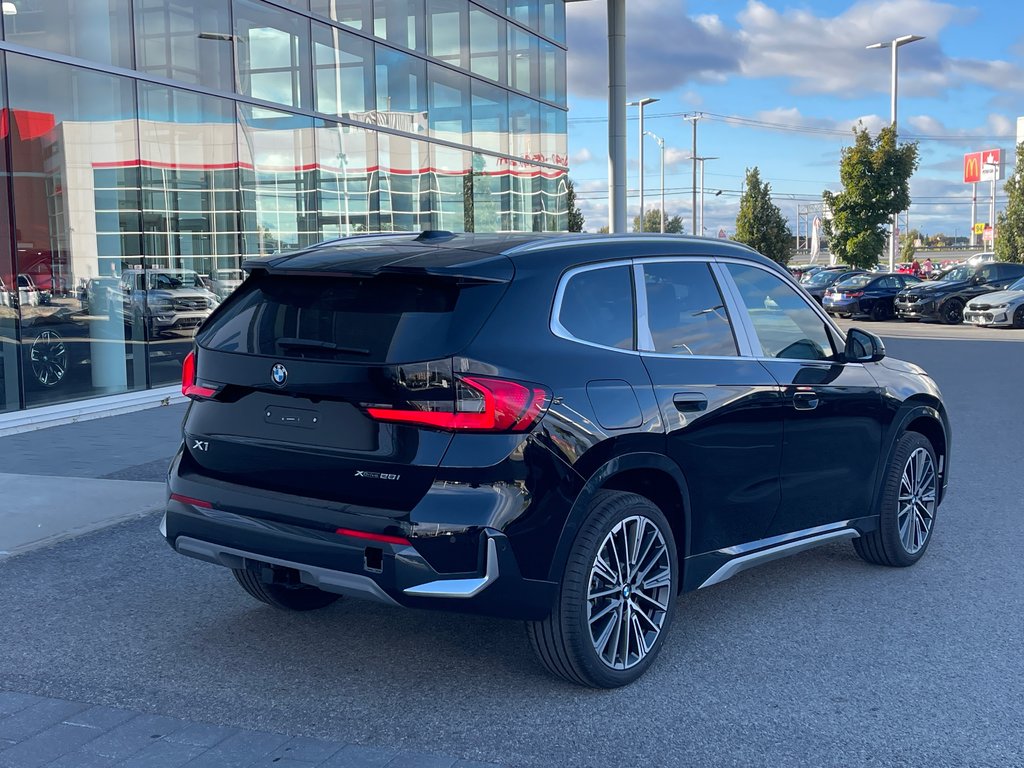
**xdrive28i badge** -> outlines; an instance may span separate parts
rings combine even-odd
[[[274,365],[271,371],[271,378],[274,384],[282,388],[286,384],[288,376],[288,372],[283,364],[278,363]]]

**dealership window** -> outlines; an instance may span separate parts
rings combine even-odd
[[[314,121],[310,118],[244,104],[238,104],[238,141],[243,237],[243,253],[247,255],[266,255],[310,245],[319,240],[319,225],[317,219],[317,195],[313,140]]]
[[[372,32],[372,3],[367,0],[311,0],[310,7],[312,13],[317,14],[333,21],[350,27],[368,34]]]
[[[470,21],[470,69],[474,74],[498,82],[506,82],[507,39],[506,30],[507,22],[477,7],[471,7],[469,15]]]
[[[539,4],[538,0],[507,0],[506,9],[507,15],[521,25],[536,29],[538,22]]]
[[[9,42],[124,68],[132,68],[131,0],[5,0],[3,16],[4,37]]]
[[[502,153],[508,153],[509,112],[508,107],[508,92],[504,89],[474,79],[471,86],[472,96],[472,119],[473,145],[477,148]]]
[[[545,41],[539,41],[539,87],[537,93],[542,98],[555,103],[564,104],[566,87],[566,68],[565,51]]]
[[[218,90],[229,91],[233,88],[232,43],[230,17],[230,0],[135,0],[134,14],[137,69],[142,72]]]
[[[87,300],[90,280],[95,290],[99,278],[118,278],[123,270],[140,263],[138,154],[134,82],[128,79],[11,53],[7,53],[11,174],[19,250],[14,272],[28,277],[18,290],[21,319],[21,357],[26,405],[32,406],[144,388],[147,380],[143,328],[126,320],[121,304],[107,300],[105,284],[94,296],[100,298],[92,308]],[[97,224],[111,227],[106,233],[97,232]]]
[[[373,0],[374,20],[374,35],[390,43],[421,52],[425,52],[425,34],[424,25],[425,13],[424,0]]]
[[[537,89],[536,77],[538,68],[538,38],[516,26],[508,25],[508,80],[511,87],[527,93],[536,93]]]
[[[426,61],[378,44],[375,51],[376,69],[376,102],[378,112],[384,113],[381,117],[387,126],[411,133],[421,133],[427,130],[426,118],[427,100]]]
[[[469,77],[438,65],[430,64],[428,68],[429,96],[429,129],[432,137],[456,143],[471,144],[471,94]]]
[[[378,204],[376,187],[377,171],[377,134],[369,130],[325,121],[315,132],[318,170],[319,174],[317,189],[321,240],[379,230]]]
[[[549,163],[564,165],[568,164],[566,135],[567,123],[567,115],[564,110],[540,103],[539,108],[540,118],[539,151],[544,161]]]
[[[251,97],[292,107],[305,108],[311,105],[309,21],[305,18],[264,3],[253,0],[234,0],[235,30],[234,40],[237,63],[239,92]]]
[[[313,22],[312,31],[316,109],[320,112],[335,115],[343,115],[355,119],[366,120],[374,107],[374,84],[373,43],[363,38],[332,26]]]
[[[540,0],[538,32],[560,43],[564,43],[565,37],[565,0]]]
[[[428,145],[424,142],[400,136],[381,133],[378,137],[379,155],[379,185],[380,231],[419,231],[430,229],[433,179],[430,171]]]
[[[430,55],[455,66],[467,69],[468,65],[468,6],[466,0],[427,0],[427,31],[428,43],[427,50]]]
[[[490,232],[509,231],[511,227],[510,187],[509,160],[480,153],[473,153],[469,195],[472,200],[473,226],[475,232]]]
[[[509,93],[509,113],[510,153],[519,157],[531,157],[540,151],[540,143],[538,137],[540,130],[540,107],[539,103],[527,97]]]
[[[466,202],[472,199],[472,154],[468,151],[451,148],[440,145],[431,145],[431,167],[434,178],[434,196],[431,225],[431,229],[458,232],[474,231],[473,212],[472,205]]]

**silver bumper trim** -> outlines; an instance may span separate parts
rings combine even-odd
[[[488,538],[487,543],[486,568],[484,576],[475,578],[438,580],[406,588],[402,591],[410,596],[447,598],[470,598],[475,596],[497,579],[499,575],[499,570],[496,545],[494,538]]]

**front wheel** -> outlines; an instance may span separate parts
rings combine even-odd
[[[249,595],[262,602],[280,609],[296,611],[308,611],[326,607],[338,600],[340,596],[306,585],[288,585],[264,582],[260,578],[258,572],[250,569],[232,569],[233,575],[240,585]]]
[[[883,302],[877,300],[872,307],[870,314],[871,319],[874,321],[884,321],[889,319],[890,312]]]
[[[528,636],[540,661],[551,673],[573,683],[598,688],[615,688],[635,681],[648,669],[660,650],[673,615],[678,587],[678,562],[672,528],[659,508],[645,497],[625,492],[603,491],[596,495],[570,553],[556,603],[547,619],[527,623]]]
[[[963,322],[963,318],[964,302],[958,299],[949,299],[941,310],[941,318],[943,323],[953,325],[959,324]]]
[[[903,434],[897,443],[892,462],[886,473],[882,490],[879,528],[852,541],[859,556],[870,563],[899,567],[905,567],[916,563],[923,555],[931,539],[938,504],[939,482],[935,452],[929,440],[919,433],[909,432]]]
[[[1024,303],[1023,305],[1018,306],[1013,315],[1012,323],[1014,328],[1024,328]]]

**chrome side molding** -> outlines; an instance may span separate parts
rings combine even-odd
[[[471,598],[478,594],[497,579],[499,575],[499,569],[496,545],[493,538],[487,538],[486,568],[484,576],[475,578],[463,579],[443,579],[409,587],[403,590],[404,594],[422,597],[451,598]]]

